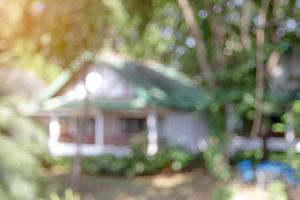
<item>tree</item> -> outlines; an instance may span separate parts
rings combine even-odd
[[[181,9],[184,16],[186,22],[189,28],[191,36],[195,39],[196,43],[196,56],[199,67],[203,73],[207,76],[207,79],[210,84],[211,87],[215,87],[215,82],[211,69],[211,67],[208,62],[207,57],[206,46],[203,38],[203,34],[198,26],[197,22],[195,19],[194,12],[191,5],[190,6],[189,0],[178,0],[178,4]]]
[[[269,5],[270,1],[269,0],[265,0],[261,2],[263,3],[262,4],[258,14],[256,24],[257,28],[256,35],[256,48],[257,46],[256,55],[256,92],[255,111],[254,118],[250,135],[253,137],[257,137],[259,133],[261,125],[262,117],[262,111],[264,91],[264,51],[265,37],[264,26],[266,25],[267,17],[267,12]]]
[[[1,161],[0,166],[0,196],[2,199],[15,200],[30,200],[38,198],[41,189],[40,185],[41,159],[46,153],[46,142],[45,133],[42,128],[37,125],[31,120],[21,116],[16,111],[15,104],[11,98],[19,100],[21,98],[11,97],[5,97],[1,96],[0,99],[0,142],[0,157]]]

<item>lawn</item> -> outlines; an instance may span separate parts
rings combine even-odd
[[[184,199],[191,200],[211,200],[211,192],[215,182],[201,169],[190,172],[174,174],[164,174],[152,176],[147,176],[131,178],[104,176],[94,176],[84,175],[82,178],[82,193],[86,196],[90,196],[97,200],[103,199],[108,200],[180,200]],[[66,188],[70,187],[70,176],[65,174],[66,175],[48,175],[48,183],[51,191],[60,192]]]

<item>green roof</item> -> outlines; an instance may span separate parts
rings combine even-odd
[[[127,61],[118,57],[109,57],[101,55],[94,56],[91,54],[87,53],[71,65],[69,69],[64,72],[49,87],[43,94],[42,98],[48,101],[48,105],[50,104],[54,105],[52,100],[48,99],[55,97],[58,92],[70,81],[75,74],[80,72],[86,62],[92,62],[97,65],[104,64],[116,72],[133,86],[136,88],[138,98],[130,102],[122,101],[94,99],[90,100],[89,106],[93,106],[95,108],[112,110],[117,109],[139,109],[149,105],[157,107],[161,107],[173,109],[188,110],[201,110],[205,108],[211,99],[209,95],[198,87],[189,79],[175,69],[167,68],[166,66],[152,62],[137,62]],[[56,108],[73,109],[80,108],[84,105],[84,101],[80,101],[76,101],[65,103],[64,102],[56,103]]]
[[[105,110],[135,110],[143,108],[148,104],[141,98],[137,98],[133,100],[118,100],[96,99],[88,99],[88,101],[84,100],[86,99],[80,100],[76,100],[68,102],[58,98],[52,98],[54,99],[47,100],[44,104],[44,109],[47,110],[58,110],[56,109],[72,110],[81,109],[85,107],[85,106],[90,107],[94,109]]]

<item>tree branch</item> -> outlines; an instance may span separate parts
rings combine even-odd
[[[190,4],[189,0],[177,0],[179,6],[182,11],[185,21],[189,29],[190,33],[191,36],[195,39],[196,43],[196,52],[197,60],[200,70],[204,73],[204,77],[208,80],[209,83],[211,88],[215,88],[215,82],[211,69],[211,67],[208,62],[206,48],[203,36],[203,34],[200,30],[200,27],[199,27],[195,18],[194,12],[191,5]]]
[[[265,30],[267,16],[267,12],[270,2],[270,0],[263,0],[262,3],[261,7],[259,11],[259,14],[257,18],[256,41],[257,48],[256,53],[256,65],[257,63],[256,70],[256,92],[255,111],[254,118],[251,130],[250,136],[255,137],[257,137],[259,133],[261,125],[262,119],[262,108],[264,92],[264,51],[265,33],[264,28]]]
[[[211,39],[213,46],[214,57],[213,58],[215,62],[213,62],[216,66],[213,67],[224,67],[225,59],[224,52],[223,54],[225,39],[225,29],[223,21],[220,18],[220,14],[216,14],[212,12],[212,1],[202,0],[202,3],[204,7],[208,13],[208,19],[209,25],[211,29],[212,38]]]

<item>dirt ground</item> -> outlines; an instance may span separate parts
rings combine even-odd
[[[209,177],[205,171],[198,169],[190,172],[173,174],[163,174],[152,176],[146,176],[131,178],[104,176],[94,176],[86,175],[82,176],[81,190],[83,195],[89,200],[212,200],[212,191],[216,188],[216,184],[211,177]],[[253,185],[240,184],[237,180],[229,184],[235,191],[232,200],[272,200],[266,191]],[[71,188],[70,179],[70,175],[51,175],[47,174],[47,189],[53,192],[63,193],[64,189]],[[300,188],[289,188],[289,199],[294,200],[300,199]]]
[[[166,175],[146,176],[142,177],[128,178],[104,176],[88,176],[86,175],[82,177],[82,193],[86,196],[92,197],[96,200],[184,200],[211,200],[211,193],[214,183],[212,179],[202,170],[195,170],[191,172]],[[49,177],[49,183],[51,191],[60,192],[66,188],[70,187],[70,175],[53,175]]]

